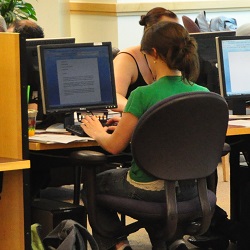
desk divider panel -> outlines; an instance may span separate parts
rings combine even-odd
[[[0,195],[0,226],[1,230],[0,237],[0,249],[4,249],[27,250],[31,248],[30,235],[30,211],[29,188],[29,170],[23,170],[17,163],[28,158],[27,115],[27,91],[26,82],[25,45],[25,41],[21,41],[19,34],[9,33],[0,33],[0,122],[0,158],[10,158],[18,160],[16,164],[11,164],[9,170],[0,167],[0,171],[3,171],[3,179],[2,192]],[[28,160],[25,168],[29,167]]]

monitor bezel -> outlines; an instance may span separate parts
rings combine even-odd
[[[213,47],[215,48],[214,52],[215,58],[211,60],[207,60],[213,63],[217,63],[216,59],[216,45],[215,38],[218,37],[222,36],[229,37],[234,37],[236,33],[235,31],[215,31],[213,32],[206,32],[190,33],[189,35],[195,39],[197,43],[198,47],[198,53],[199,55],[202,59],[206,60],[208,59],[204,58],[202,52],[199,48],[200,42],[199,43],[199,38],[202,38],[207,40],[207,38],[214,38],[214,45]]]
[[[221,36],[221,34],[224,34],[225,37],[225,34],[235,34],[231,36],[235,36],[236,32],[237,31],[233,31],[227,30],[225,31],[220,31],[204,32],[192,32],[188,34],[191,36],[195,36],[193,37],[198,36],[196,37],[203,36],[213,36],[217,34],[219,35],[217,36]],[[229,37],[231,37],[230,35]]]
[[[26,47],[29,46],[29,47],[33,46],[44,45],[49,44],[47,45],[54,44],[61,44],[62,40],[65,43],[75,43],[75,38],[73,37],[56,37],[54,38],[32,38],[26,39]]]
[[[116,89],[115,85],[114,70],[113,63],[112,46],[112,42],[101,42],[99,43],[77,43],[71,44],[49,45],[41,45],[37,47],[38,55],[39,69],[40,75],[41,93],[43,109],[43,114],[52,114],[63,113],[65,114],[75,112],[79,112],[96,110],[105,109],[112,109],[117,108]],[[110,76],[112,84],[112,102],[108,103],[97,104],[79,105],[73,105],[62,107],[50,107],[48,100],[48,93],[46,88],[45,77],[46,79],[46,74],[44,70],[44,50],[49,49],[59,49],[63,48],[82,47],[91,47],[102,46],[106,46],[108,49],[109,58],[110,72]]]
[[[225,37],[219,36],[221,37],[216,37],[216,48],[218,61],[219,79],[221,95],[228,101],[231,100],[246,100],[244,101],[250,100],[250,93],[248,94],[242,94],[228,95],[226,87],[225,70],[224,60],[222,48],[222,42],[226,40],[250,40],[250,36],[239,36],[229,37]]]

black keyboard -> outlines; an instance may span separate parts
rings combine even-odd
[[[66,128],[67,131],[75,135],[82,137],[89,137],[84,131],[80,125],[67,125]]]
[[[77,125],[67,125],[65,129],[69,132],[70,132],[74,135],[76,135],[82,137],[89,137],[84,131],[80,125],[79,124]],[[101,119],[103,120],[98,120],[101,122],[102,126],[109,126],[106,124],[107,120],[105,119]],[[109,133],[113,133],[113,131],[111,130],[106,131]]]

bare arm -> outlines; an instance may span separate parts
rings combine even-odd
[[[122,112],[124,109],[127,103],[127,101],[126,97],[118,93],[116,93],[117,102],[117,106],[119,106],[115,109],[112,109],[115,111]]]
[[[117,101],[118,107],[115,111],[123,111],[125,106],[126,106],[127,101],[126,97],[128,89],[130,85],[130,84],[134,83],[137,78],[138,74],[137,68],[135,62],[131,56],[125,53],[120,53],[122,54],[118,54],[114,60],[114,67],[115,81],[116,87]]]
[[[107,128],[102,127],[102,126],[98,119],[94,116],[87,116],[81,121],[83,122],[81,126],[88,135],[97,141],[100,145],[102,147],[107,151],[113,154],[116,154],[122,152],[127,146],[130,142],[133,132],[138,122],[138,118],[133,115],[130,113],[124,113],[120,121],[115,130],[112,134],[108,134],[106,131]]]

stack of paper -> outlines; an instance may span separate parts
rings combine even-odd
[[[92,138],[88,137],[81,137],[73,135],[57,134],[45,133],[41,133],[43,134],[37,134],[33,136],[29,137],[29,141],[45,143],[61,143],[66,144],[72,142],[78,142],[76,141],[84,142],[88,141],[93,140]]]

